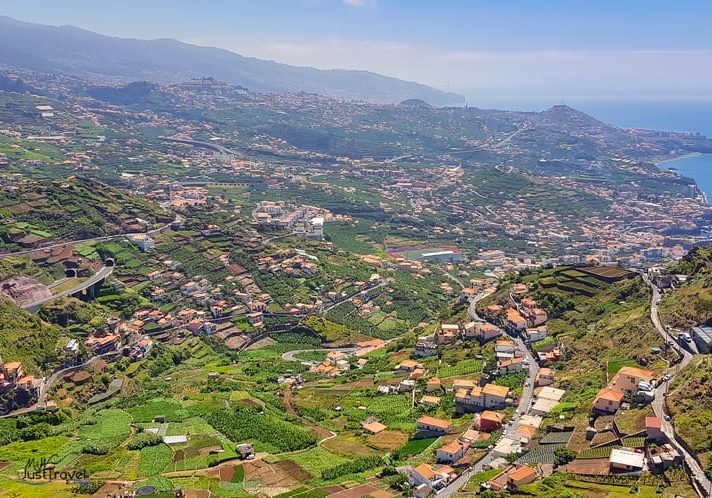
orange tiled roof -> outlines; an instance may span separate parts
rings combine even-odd
[[[417,422],[421,424],[427,425],[444,429],[449,429],[451,425],[449,421],[425,415],[419,418]]]
[[[509,388],[505,386],[501,386],[493,384],[486,384],[482,389],[482,393],[489,395],[501,397],[505,398],[509,392]]]

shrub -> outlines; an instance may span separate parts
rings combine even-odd
[[[158,445],[158,444],[162,443],[162,437],[157,434],[143,432],[138,435],[135,439],[128,443],[128,449],[133,450],[139,450],[145,447]]]
[[[384,464],[383,458],[378,456],[367,457],[361,458],[332,467],[323,471],[321,477],[326,480],[332,480],[347,475],[360,473]]]

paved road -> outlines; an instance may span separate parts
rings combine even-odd
[[[214,142],[208,142],[196,140],[188,139],[175,138],[163,136],[158,136],[159,140],[170,142],[192,145],[198,147],[210,149],[228,155],[232,155],[239,156],[240,154],[233,150]]]
[[[150,230],[146,232],[133,232],[121,234],[74,240],[38,247],[37,248],[9,253],[0,254],[0,259],[17,256],[28,255],[37,252],[66,246],[89,242],[96,242],[105,241],[137,235],[151,235],[162,232],[168,229],[172,223],[182,221],[182,216],[176,216],[176,218],[172,221],[155,229]]]
[[[687,467],[691,472],[691,477],[699,483],[695,488],[700,497],[709,497],[712,489],[712,483],[705,475],[703,470],[696,460],[680,442],[676,434],[671,420],[665,420],[666,414],[665,394],[675,375],[684,369],[693,359],[698,352],[693,343],[688,350],[677,343],[676,338],[672,337],[661,322],[657,304],[661,296],[657,287],[645,276],[643,278],[652,290],[652,296],[650,318],[656,329],[660,333],[664,340],[672,342],[674,348],[683,359],[667,371],[670,376],[670,380],[663,382],[656,388],[655,397],[652,403],[652,407],[655,415],[662,418],[662,430],[669,439],[677,443],[676,445],[683,454]]]
[[[294,361],[301,361],[294,357],[299,353],[308,352],[323,352],[327,353],[332,352],[338,352],[349,353],[357,351],[360,348],[354,347],[349,347],[347,348],[321,348],[307,349],[291,351],[285,353],[281,356],[282,360],[296,362]]]
[[[520,350],[525,352],[528,364],[528,373],[525,386],[517,407],[517,410],[509,425],[507,424],[503,437],[508,436],[517,439],[516,432],[520,424],[521,416],[529,413],[533,396],[534,384],[539,368],[538,364],[521,337],[511,337],[517,344]],[[437,496],[447,498],[456,493],[469,481],[470,477],[483,471],[485,467],[493,461],[495,457],[490,450],[487,455],[470,468],[465,471],[454,481],[437,493]],[[493,288],[482,292],[472,299],[468,310],[471,318],[476,321],[484,321],[476,314],[476,307],[477,303],[496,290]]]
[[[71,288],[58,293],[46,298],[26,304],[22,306],[26,310],[34,312],[38,310],[41,305],[59,298],[71,296],[87,289],[108,277],[113,272],[114,268],[113,266],[104,266],[103,268],[93,275],[93,276]]]
[[[392,283],[392,279],[390,277],[385,279],[376,285],[359,290],[353,293],[349,296],[341,300],[326,307],[323,307],[320,311],[321,314],[325,314],[335,308],[340,306],[345,303],[353,301],[355,298],[360,297],[362,292],[366,292],[369,293],[374,290],[378,289]],[[367,296],[367,300],[372,299],[372,296]]]
[[[478,303],[482,300],[496,291],[496,288],[492,287],[481,292],[472,298],[469,305],[468,309],[468,313],[472,320],[479,322],[485,321],[484,319],[478,316],[476,308]]]
[[[119,352],[113,351],[105,354],[92,357],[82,364],[69,367],[54,372],[50,377],[43,379],[37,402],[31,406],[13,411],[7,414],[0,416],[0,418],[5,418],[14,417],[40,410],[46,409],[46,399],[50,388],[55,382],[69,373],[82,369],[93,364],[100,359],[118,356]]]

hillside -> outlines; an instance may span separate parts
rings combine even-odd
[[[704,466],[709,468],[712,452],[712,359],[708,355],[694,359],[673,382],[667,404],[673,417],[676,430],[698,455]],[[712,248],[696,248],[686,255],[681,261],[667,269],[670,274],[688,274],[688,282],[663,297],[660,307],[661,317],[664,323],[683,329],[709,322],[712,318]]]
[[[0,297],[0,357],[4,361],[20,361],[27,372],[38,373],[54,361],[57,350],[57,342],[60,335],[58,329],[42,321],[35,315],[30,314],[6,299]]]
[[[556,267],[520,277],[522,282],[528,284],[530,295],[549,315],[548,325],[550,337],[534,345],[535,350],[546,351],[558,343],[564,347],[564,359],[555,366],[559,386],[567,390],[567,401],[581,404],[581,410],[587,412],[596,393],[621,366],[628,365],[637,365],[660,370],[665,365],[661,358],[650,353],[651,347],[660,346],[661,340],[648,317],[650,296],[647,286],[638,278],[610,283],[585,275],[572,267]],[[504,302],[511,286],[504,284],[498,292],[482,303],[482,311],[487,304]]]
[[[61,182],[40,182],[26,181],[17,185],[0,187],[0,219],[2,223],[0,230],[0,249],[11,250],[42,246],[58,240],[75,240],[108,235],[142,231],[170,222],[173,218],[172,213],[142,198],[115,189],[88,179],[75,177]]]
[[[712,358],[707,355],[698,360],[694,361],[676,378],[667,401],[667,406],[674,418],[675,429],[697,454],[705,465],[709,465],[712,448]]]
[[[665,324],[679,328],[688,328],[712,321],[712,248],[695,248],[678,263],[667,270],[670,274],[683,274],[688,276],[688,281],[673,293],[667,295],[662,299],[660,307],[661,318]]]
[[[247,57],[222,49],[196,46],[170,39],[140,40],[109,37],[70,26],[59,27],[27,23],[7,17],[0,17],[0,63],[38,71],[55,71],[77,76],[109,78],[121,81],[142,80],[167,83],[209,76],[259,91],[270,92],[311,92],[349,100],[365,100],[374,102],[395,103],[410,99],[421,99],[433,105],[450,105],[463,103],[463,97],[423,85],[365,71],[347,70],[323,70],[306,67],[299,67]]]

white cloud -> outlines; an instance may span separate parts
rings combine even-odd
[[[517,96],[559,98],[576,96],[601,97],[631,96],[642,99],[648,96],[680,98],[694,96],[712,97],[712,50],[571,50],[445,51],[432,47],[391,41],[371,40],[351,40],[335,37],[308,40],[236,38],[208,41],[202,39],[202,45],[218,45],[242,54],[297,65],[333,69],[338,68],[367,70],[425,84],[475,97]]]

